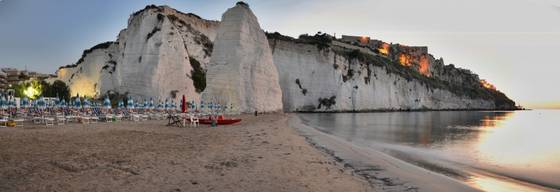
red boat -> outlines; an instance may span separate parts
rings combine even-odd
[[[220,116],[219,118],[218,116],[217,123],[219,125],[228,125],[240,122],[242,120],[240,119],[226,119],[222,117],[224,116]],[[212,124],[212,120],[209,118],[205,118],[207,119],[200,119],[199,122],[201,124]]]

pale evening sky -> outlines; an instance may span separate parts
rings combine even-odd
[[[469,69],[496,85],[499,89],[520,104],[530,107],[554,106],[560,109],[560,90],[555,76],[560,70],[560,63],[556,57],[560,52],[560,0],[415,0],[308,0],[304,1],[290,0],[246,0],[258,17],[263,29],[269,31],[277,31],[283,34],[296,37],[300,34],[306,33],[313,34],[320,31],[332,34],[366,35],[389,42],[411,45],[428,45],[431,53],[437,57],[443,57],[446,63]],[[192,12],[206,19],[218,20],[226,9],[234,5],[237,0],[218,0],[214,1],[196,0],[157,1],[153,0],[106,0],[86,1],[64,0],[0,0],[0,67],[14,67],[48,73],[53,73],[59,66],[73,63],[77,61],[83,50],[102,42],[115,40],[119,31],[125,27],[130,14],[150,4],[168,5],[183,12]]]

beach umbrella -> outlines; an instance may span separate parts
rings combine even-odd
[[[7,107],[7,100],[4,96],[0,96],[0,106],[2,109],[6,109]]]
[[[129,97],[127,101],[127,106],[125,107],[132,109],[134,109],[134,102],[132,98],[133,97]]]
[[[150,109],[154,109],[155,105],[154,107],[154,102],[153,98],[150,98],[149,105],[149,107]]]
[[[68,105],[67,104],[66,100],[63,99],[60,103],[60,106],[64,108]]]
[[[45,98],[41,96],[37,101],[37,106],[40,108],[44,108],[46,107],[46,103],[44,99]]]
[[[90,108],[91,106],[91,102],[86,98],[84,98],[83,105],[84,108]]]
[[[124,101],[120,100],[117,105],[117,106],[119,109],[124,108]]]
[[[193,101],[191,101],[191,105],[190,106],[192,110],[195,110],[196,108],[196,103],[193,99]]]
[[[77,108],[81,108],[82,103],[81,102],[80,98],[78,97],[77,96],[74,102],[74,107]]]
[[[27,97],[23,97],[20,102],[22,103],[20,103],[21,107],[28,107],[29,103],[29,101]]]
[[[182,96],[181,105],[181,112],[184,113],[187,111],[186,99],[185,95]]]
[[[108,109],[111,109],[111,102],[109,98],[110,97],[105,97],[104,101],[103,102],[103,106]]]

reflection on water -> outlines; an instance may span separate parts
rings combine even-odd
[[[492,111],[416,112],[317,114],[300,114],[303,122],[320,130],[360,145],[371,147],[383,145],[384,151],[395,151],[422,160],[436,163],[440,166],[463,169],[469,173],[469,183],[479,188],[492,191],[515,189],[526,191],[523,186],[507,185],[503,183],[513,183],[509,180],[521,181],[560,189],[560,128],[557,128],[560,123],[560,111],[550,110],[536,111],[496,112]],[[494,178],[486,175],[498,175],[502,178]]]

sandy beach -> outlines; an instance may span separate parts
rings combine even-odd
[[[0,128],[0,191],[373,191],[372,186],[363,177],[353,176],[354,171],[312,146],[292,128],[287,125],[291,114],[271,114],[258,116],[242,116],[242,123],[232,126],[188,128],[167,127],[165,121],[101,123],[85,125],[81,124],[71,124],[49,127],[27,124],[22,128]]]

